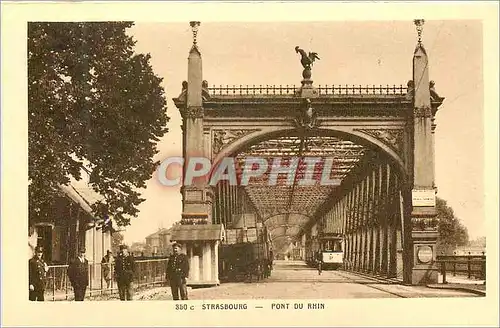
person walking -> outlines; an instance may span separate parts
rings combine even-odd
[[[125,245],[120,245],[120,252],[117,257],[115,261],[115,276],[119,290],[119,294],[120,300],[125,301],[131,301],[133,297],[133,281],[135,269],[135,262],[134,258],[128,251],[128,247]]]
[[[43,259],[43,248],[40,246],[35,246],[35,253],[29,261],[29,301],[44,301],[44,295],[46,279],[46,274],[48,270],[48,267],[46,263]]]
[[[186,283],[186,279],[189,275],[189,263],[188,259],[186,255],[181,253],[181,245],[177,243],[172,244],[173,249],[173,253],[170,257],[168,261],[166,273],[166,279],[169,283],[171,288],[173,300],[179,300],[179,293],[182,300],[188,300],[187,288]]]
[[[106,254],[102,259],[101,264],[102,270],[102,274],[103,278],[106,282],[106,288],[109,289],[110,287],[112,276],[111,272],[112,268],[113,261],[114,261],[112,253],[109,249]]]
[[[74,291],[75,301],[84,301],[87,286],[89,285],[89,276],[88,261],[85,257],[86,248],[82,248],[79,250],[78,257],[73,261],[72,261],[68,268],[68,275],[69,279]]]
[[[322,273],[322,268],[323,262],[322,255],[321,251],[318,251],[317,256],[318,273],[318,275],[321,275]]]

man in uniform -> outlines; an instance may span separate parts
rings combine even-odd
[[[170,284],[173,298],[173,300],[179,300],[179,292],[182,300],[188,300],[187,290],[186,283],[186,279],[189,275],[189,262],[187,256],[184,254],[180,253],[181,247],[177,242],[172,245],[173,249],[173,255],[171,255],[168,262],[167,267],[166,277]]]
[[[128,249],[126,245],[120,245],[120,252],[115,261],[115,275],[119,291],[120,300],[125,301],[131,301],[133,296],[133,288],[132,284],[134,276],[135,266],[135,261],[133,256],[129,254]]]
[[[89,285],[89,276],[88,261],[85,257],[86,248],[80,248],[77,258],[69,265],[68,270],[68,276],[74,291],[75,301],[84,301],[87,286]]]
[[[43,249],[41,246],[35,247],[35,253],[33,257],[29,260],[29,301],[44,301],[45,282],[46,274],[48,270],[48,267],[46,263],[42,258],[43,254]]]

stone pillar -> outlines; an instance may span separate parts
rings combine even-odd
[[[202,257],[203,265],[203,275],[202,280],[206,282],[208,282],[212,280],[212,257],[211,246],[212,242],[207,242],[203,244],[203,253]]]
[[[196,255],[192,255],[190,261],[190,280],[194,283],[199,282],[200,278],[200,274],[199,261],[200,261],[199,256]]]
[[[220,283],[219,277],[218,262],[219,245],[219,241],[216,241],[212,244],[213,246],[212,258],[214,259],[213,269],[214,267],[213,274],[213,278],[217,285],[221,284]]]
[[[196,44],[193,44],[188,57],[188,75],[186,99],[186,107],[180,109],[181,115],[183,119],[183,136],[184,142],[183,146],[184,166],[184,177],[186,177],[186,172],[190,158],[197,157],[206,157],[205,144],[205,136],[203,128],[202,69],[202,61],[201,54]],[[212,209],[212,191],[207,184],[207,177],[202,177],[193,179],[192,183],[187,185],[183,184],[181,191],[183,199],[183,203],[182,224],[202,224],[211,223]]]
[[[434,159],[432,124],[433,115],[431,107],[429,85],[429,71],[427,54],[420,40],[414,52],[413,62],[414,102],[413,118],[414,124],[414,138],[413,161],[414,162],[411,210],[411,235],[412,243],[404,246],[407,250],[406,259],[411,262],[411,281],[406,281],[414,285],[420,284],[437,283],[438,275],[438,269],[436,263],[436,243],[438,235],[435,204]]]

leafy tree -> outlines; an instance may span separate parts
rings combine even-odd
[[[468,232],[466,227],[461,223],[459,219],[455,217],[454,211],[451,207],[447,206],[447,202],[444,199],[436,198],[436,207],[439,221],[438,228],[439,236],[437,244],[437,248],[438,254],[446,253],[450,253],[458,246],[464,246],[468,244]]]
[[[469,246],[477,246],[486,247],[486,237],[484,236],[480,236],[482,237],[477,237],[476,239],[469,241]]]
[[[143,242],[134,242],[130,247],[130,252],[134,253],[134,255],[138,256],[142,254],[140,253],[150,253],[151,251],[149,245]]]
[[[111,250],[114,255],[117,256],[115,255],[119,253],[119,246],[122,245],[124,238],[124,237],[121,233],[117,232],[116,232],[112,234],[111,246]]]
[[[29,192],[29,208],[30,220],[49,219],[61,184],[68,184],[71,177],[80,180],[82,169],[90,173],[90,187],[105,198],[93,204],[94,215],[101,217],[111,214],[119,225],[129,225],[131,217],[137,216],[139,204],[144,201],[137,190],[144,187],[158,163],[151,160],[157,152],[156,143],[167,131],[166,101],[160,78],[155,75],[150,64],[150,55],[133,53],[135,42],[125,31],[134,24],[129,22],[98,22],[44,23],[35,22],[28,25],[28,56]]]

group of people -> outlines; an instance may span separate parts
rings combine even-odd
[[[126,245],[121,245],[119,255],[114,259],[112,253],[109,249],[101,261],[103,278],[106,282],[106,287],[110,288],[112,277],[112,268],[114,268],[114,276],[118,287],[120,300],[132,300],[133,294],[132,282],[134,277],[135,265],[134,257],[129,253]],[[46,277],[48,270],[48,266],[43,258],[43,248],[37,245],[34,256],[29,261],[29,300],[34,301],[44,301],[44,297]],[[87,287],[89,286],[89,261],[85,258],[86,248],[80,248],[77,256],[68,266],[67,273],[70,283],[73,288],[75,301],[83,301],[85,297]]]
[[[132,300],[133,294],[132,284],[134,276],[135,266],[134,257],[130,254],[126,245],[121,245],[118,256],[114,259],[111,251],[108,250],[106,255],[102,259],[101,263],[103,278],[106,282],[106,287],[110,288],[112,278],[111,274],[113,266],[114,268],[114,277],[117,283],[120,301]],[[73,288],[75,296],[75,301],[84,301],[86,290],[89,284],[88,261],[85,257],[86,248],[80,248],[78,257],[71,262],[68,268],[68,277]]]
[[[133,296],[133,284],[135,268],[135,261],[133,255],[129,253],[128,249],[126,245],[121,245],[119,255],[114,259],[112,252],[108,250],[101,262],[103,279],[106,281],[106,287],[110,288],[112,277],[116,280],[118,288],[120,300],[132,300]],[[186,283],[186,279],[189,275],[189,262],[187,256],[181,253],[181,248],[180,244],[175,243],[172,245],[173,253],[167,262],[166,275],[166,280],[169,282],[174,300],[179,300],[179,296],[183,301],[188,299]],[[44,301],[45,283],[48,270],[48,266],[43,257],[43,248],[37,245],[34,256],[29,261],[29,301]],[[68,266],[67,274],[74,291],[75,301],[83,301],[85,297],[87,287],[89,286],[89,265],[88,261],[85,257],[86,248],[80,248],[77,256]]]

